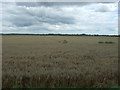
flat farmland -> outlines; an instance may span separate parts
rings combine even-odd
[[[118,80],[118,37],[93,36],[51,36],[29,35],[3,35],[2,38],[2,82],[3,88],[34,87],[45,87],[49,88],[62,87],[78,87],[82,88],[87,87],[106,87],[117,86]],[[100,43],[102,42],[114,42],[112,43]]]

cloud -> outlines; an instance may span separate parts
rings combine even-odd
[[[81,3],[75,2],[48,2],[50,3],[46,2],[16,2],[16,5],[19,6],[33,7],[37,7],[44,6],[48,7],[61,6],[67,6],[65,5],[69,6],[73,5],[72,6],[74,5],[77,6],[75,5],[80,6],[84,6],[92,3],[88,3],[82,2]]]
[[[117,18],[118,20],[117,13],[117,4],[113,3],[36,3],[30,2],[32,3],[3,3],[3,33],[65,33],[72,34],[70,33],[79,34],[83,33],[92,34],[118,34],[117,27],[118,27]]]
[[[4,5],[6,6],[10,6],[7,8],[5,8],[4,17],[3,16],[4,20],[5,20],[10,22],[15,25],[19,27],[30,26],[34,24],[43,23],[58,24],[58,23],[69,24],[73,24],[74,22],[74,17],[69,17],[69,15],[63,15],[65,14],[61,11],[59,11],[56,9],[55,8],[42,6],[38,8],[39,7],[30,7],[20,6]],[[15,8],[14,10],[12,9]]]
[[[103,7],[101,7],[95,10],[98,12],[107,12],[111,10],[106,6]]]
[[[116,5],[109,3],[111,4],[105,4],[107,3],[101,4],[101,3],[97,5],[97,7],[95,11],[98,12],[108,12],[115,11],[117,7],[118,6],[114,6]]]

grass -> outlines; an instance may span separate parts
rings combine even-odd
[[[120,88],[120,86],[113,86],[110,88]]]
[[[68,86],[70,87],[62,86],[56,87],[52,87],[40,86],[32,87],[29,86],[25,88],[80,88],[78,87],[72,87]],[[21,86],[17,85],[16,85],[11,88],[21,88]]]
[[[109,87],[110,88],[113,86],[117,86],[118,82],[118,58],[117,53],[118,55],[117,48],[118,50],[117,44],[118,38],[114,37],[100,37],[100,39],[97,38],[99,37],[77,37],[71,36],[67,37],[63,36],[31,36],[19,35],[21,36],[4,36],[2,37],[3,41],[3,55],[2,66],[3,64],[2,71],[2,87],[5,88],[58,88],[72,88],[76,87],[85,88],[105,88]],[[99,40],[108,41],[108,39],[111,41],[117,43],[113,45],[102,44],[103,48],[98,44],[95,43],[101,41]]]
[[[64,86],[60,86],[58,87],[52,87],[55,88],[79,88],[81,87],[77,87],[67,86],[69,87]],[[50,87],[42,86],[39,86],[35,87],[26,87],[29,88],[48,88]],[[16,85],[11,88],[22,88],[18,85]],[[111,87],[107,87],[110,88],[120,88],[120,86],[113,86]],[[96,87],[96,89],[97,89],[97,88]]]
[[[61,43],[61,41],[57,41],[60,43]]]

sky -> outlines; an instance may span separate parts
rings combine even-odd
[[[22,33],[29,34],[47,34],[51,33],[56,34],[90,34],[109,35],[117,35],[118,33],[118,4],[116,3],[97,3],[77,2],[75,3],[71,2],[27,2],[15,2],[9,3],[5,2],[7,3],[1,3],[0,4],[2,4],[2,9],[0,7],[0,10],[2,10],[2,21],[2,30],[0,30],[1,33],[19,33],[24,34]]]

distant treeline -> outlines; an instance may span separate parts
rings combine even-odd
[[[95,35],[89,34],[21,34],[15,33],[5,34],[1,33],[0,35],[34,35],[47,36],[51,35],[54,36],[109,36],[114,37],[112,36],[116,37],[115,36],[117,37],[120,36],[120,35],[105,35],[93,34]]]

